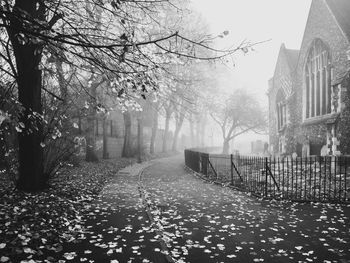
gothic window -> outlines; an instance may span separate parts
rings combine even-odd
[[[309,51],[305,67],[305,81],[305,117],[306,119],[324,115],[331,113],[331,64],[330,55],[328,50],[324,43],[320,40],[316,39],[313,43]]]
[[[277,91],[276,102],[277,121],[277,126],[278,130],[282,129],[287,123],[287,109],[284,95],[282,89],[279,89],[278,93]]]

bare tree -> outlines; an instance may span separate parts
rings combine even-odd
[[[182,100],[175,111],[175,128],[172,146],[172,151],[177,151],[177,147],[179,134],[181,130],[186,114],[186,108],[185,103],[187,103],[183,100]]]
[[[157,21],[169,4],[168,0],[134,1],[97,1],[93,0],[79,1],[69,0],[65,1],[57,0],[3,0],[0,6],[1,31],[0,48],[1,59],[7,66],[1,67],[1,71],[16,81],[17,87],[18,100],[23,107],[19,120],[24,127],[22,132],[18,132],[19,150],[19,178],[16,188],[27,191],[35,191],[45,188],[47,179],[43,171],[43,120],[42,97],[42,70],[51,54],[59,57],[68,64],[82,71],[81,75],[94,73],[103,77],[108,72],[116,77],[122,74],[134,75],[139,73],[148,74],[153,71],[158,71],[161,63],[157,63],[155,57],[168,56],[205,60],[222,58],[244,48],[240,46],[227,50],[216,50],[210,47],[211,36],[197,36],[193,39],[181,35],[180,31],[170,31]],[[208,49],[213,52],[210,57],[198,55],[201,49]],[[90,125],[93,118],[91,113],[89,119]],[[159,29],[157,34],[153,34],[155,28]],[[89,144],[91,147],[94,141],[89,139]],[[53,96],[59,97],[53,92],[49,92]],[[90,131],[94,128],[91,124]]]
[[[240,135],[249,131],[260,132],[266,128],[266,120],[263,111],[257,101],[244,90],[240,89],[234,91],[234,93],[226,97],[216,98],[212,100],[208,103],[208,109],[212,118],[221,128],[223,140],[223,153],[226,154],[229,152],[229,142]]]
[[[162,151],[165,152],[169,151],[168,150],[168,144],[169,132],[170,120],[173,113],[172,105],[170,101],[169,102],[165,102],[163,105],[165,113],[165,127],[163,137]]]
[[[160,109],[160,102],[158,101],[154,103],[152,103],[153,110],[152,115],[152,130],[150,144],[150,154],[154,154],[155,152],[155,145],[158,129],[158,117]]]

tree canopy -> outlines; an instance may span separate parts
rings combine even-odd
[[[231,94],[227,94],[217,95],[208,102],[207,106],[209,109],[210,115],[215,122],[220,126],[224,143],[223,144],[223,152],[228,154],[229,148],[229,142],[236,137],[249,131],[262,132],[266,129],[267,125],[266,116],[263,111],[257,100],[252,96],[244,89],[237,89]]]

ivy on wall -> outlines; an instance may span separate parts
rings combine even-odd
[[[286,155],[292,155],[295,151],[296,153],[296,135],[295,137],[296,131],[296,122],[297,124],[296,115],[296,95],[294,94],[289,98],[288,102],[289,120],[289,124],[286,129],[285,133],[286,139]]]
[[[341,153],[345,155],[350,154],[350,75],[343,81],[342,85],[343,89],[341,90],[344,90],[342,95],[343,97],[342,101],[344,104],[338,125],[338,138],[340,142],[339,149]]]

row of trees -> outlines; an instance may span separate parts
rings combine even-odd
[[[217,81],[217,77],[222,69],[213,64],[203,63],[192,64],[183,66],[177,66],[176,71],[170,75],[178,77],[170,83],[174,85],[160,85],[160,95],[156,102],[150,103],[153,109],[152,122],[152,133],[150,147],[150,152],[154,154],[154,147],[155,139],[158,128],[158,122],[159,114],[163,115],[165,122],[164,136],[162,142],[162,151],[167,152],[169,145],[167,146],[170,122],[172,121],[174,128],[174,134],[171,146],[171,151],[177,151],[179,135],[186,120],[189,124],[187,134],[190,138],[190,142],[185,146],[190,147],[204,146],[208,145],[206,131],[214,125],[216,125],[221,133],[223,144],[223,153],[228,154],[230,142],[240,135],[249,132],[253,132],[259,134],[266,134],[267,123],[266,118],[266,114],[257,100],[245,89],[233,89],[229,92],[224,90],[220,90],[220,85]],[[146,100],[143,105],[149,106],[150,102]]]
[[[140,110],[143,99],[156,100],[155,107],[163,105],[168,119],[174,111],[177,127],[175,134],[178,134],[186,114],[193,115],[196,103],[195,91],[189,91],[188,87],[195,86],[192,82],[193,76],[185,75],[202,62],[214,61],[233,54],[239,50],[245,50],[249,44],[243,43],[232,49],[218,50],[212,47],[213,40],[218,37],[223,37],[227,32],[215,37],[208,34],[204,24],[194,22],[200,19],[187,9],[188,2],[181,0],[87,0],[83,1],[65,0],[3,0],[0,4],[0,46],[1,98],[0,119],[3,157],[8,157],[13,154],[18,165],[9,167],[16,176],[16,185],[18,189],[26,191],[37,191],[46,187],[49,178],[71,152],[72,147],[67,147],[72,143],[71,132],[75,125],[73,119],[86,119],[87,161],[97,160],[94,151],[94,139],[95,121],[97,115],[106,116],[111,109],[118,107],[125,112],[126,126],[128,122],[127,112]],[[16,134],[16,140],[7,139]]]

